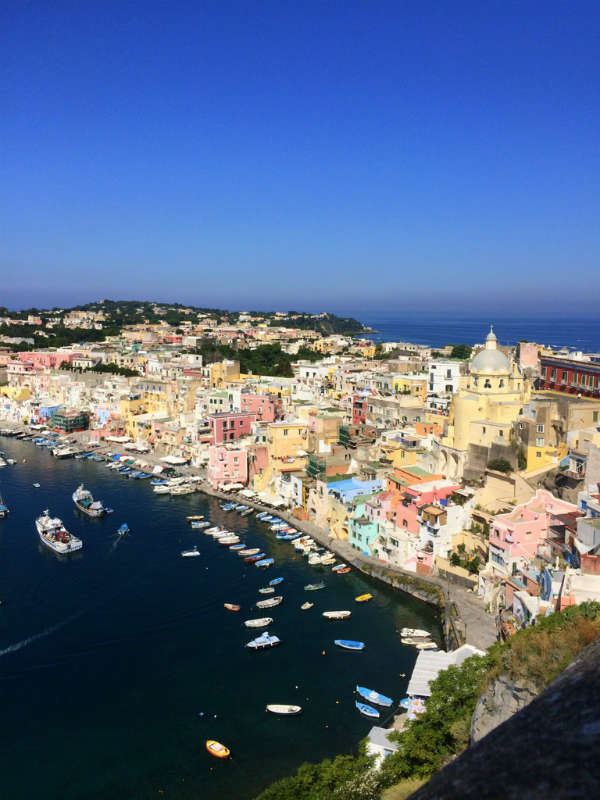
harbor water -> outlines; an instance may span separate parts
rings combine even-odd
[[[441,637],[434,610],[355,573],[334,576],[327,567],[315,568],[256,519],[221,510],[217,500],[198,493],[177,498],[153,494],[150,482],[122,478],[101,464],[84,460],[60,460],[28,443],[0,437],[0,448],[19,463],[0,469],[0,490],[11,512],[0,524],[0,685],[4,739],[0,754],[3,795],[12,800],[40,797],[50,800],[98,800],[105,797],[248,800],[275,779],[292,773],[301,763],[352,751],[374,723],[355,711],[354,685],[368,686],[399,701],[404,695],[417,651],[401,644],[398,631],[402,626],[425,628]],[[240,532],[249,547],[258,546],[275,559],[275,567],[260,571],[185,522],[188,514],[203,514],[215,523]],[[60,558],[40,543],[33,523],[45,508],[85,542],[82,552]],[[269,615],[275,620],[268,630],[282,639],[280,647],[255,653],[243,646],[260,632],[244,628],[244,619]],[[70,495],[81,482],[115,512],[97,521],[77,512]],[[285,578],[276,591],[285,597],[282,606],[264,611],[255,608],[260,588],[277,575]],[[267,703],[295,703],[304,708],[298,717],[278,717],[264,712]],[[231,760],[220,762],[205,751],[205,740],[216,739],[231,749]],[[346,652],[333,646],[336,637],[365,641],[364,652]],[[330,621],[320,616],[323,610],[352,610],[350,620]],[[183,559],[180,552],[197,544],[201,558]],[[368,591],[375,595],[371,603],[356,604],[353,597]],[[305,592],[304,585],[324,579],[325,590]],[[242,605],[239,614],[224,610],[225,601]],[[127,521],[131,535],[118,538],[116,530]],[[307,599],[316,604],[309,612],[299,608]]]

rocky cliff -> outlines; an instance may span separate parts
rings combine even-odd
[[[516,713],[525,707],[536,697],[539,692],[533,684],[520,684],[505,676],[500,676],[489,685],[478,701],[471,721],[470,738],[472,743],[477,742]]]

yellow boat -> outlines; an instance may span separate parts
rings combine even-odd
[[[360,595],[355,598],[355,601],[360,603],[370,601],[368,600],[372,599],[373,595],[368,593],[367,593]]]
[[[218,758],[228,758],[230,755],[230,750],[222,744],[214,740],[206,740],[206,748],[210,754]]]

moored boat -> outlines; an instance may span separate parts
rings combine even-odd
[[[82,540],[69,533],[64,526],[62,520],[58,518],[51,518],[47,509],[43,514],[37,518],[35,522],[39,537],[43,544],[47,546],[58,554],[68,554],[82,549],[83,545]]]
[[[363,642],[352,640],[347,640],[337,639],[333,641],[337,646],[344,649],[351,650],[359,651],[364,649],[365,645]]]
[[[266,710],[272,713],[280,715],[296,715],[302,712],[302,707],[297,705],[273,704],[269,704],[266,706]]]
[[[91,517],[97,518],[103,516],[105,512],[102,502],[94,500],[92,493],[81,484],[72,495],[72,498],[75,505],[81,512]]]
[[[430,632],[420,629],[414,629],[405,627],[401,629],[401,637],[418,638],[430,638]]]
[[[256,555],[260,552],[260,548],[246,548],[239,551],[238,550],[238,555],[241,557],[247,557]]]
[[[389,707],[393,704],[393,700],[373,690],[356,685],[356,692],[366,700],[379,706]]]
[[[309,584],[304,586],[304,590],[309,591],[314,591],[325,588],[325,583],[323,582],[318,582],[320,583]]]
[[[186,550],[181,552],[181,556],[185,558],[189,558],[198,557],[201,555],[196,545],[195,547],[190,550]]]
[[[222,744],[217,741],[213,740],[206,740],[206,748],[209,753],[215,757],[220,758],[228,758],[230,755],[230,750]]]
[[[275,588],[270,586],[268,587],[263,587],[258,589],[259,594],[272,594],[275,592]]]
[[[358,710],[364,715],[371,718],[380,718],[380,712],[374,707],[359,701],[355,701],[355,705]]]
[[[274,563],[274,558],[264,558],[255,562],[255,566],[261,568],[266,568],[272,566]]]
[[[279,645],[281,640],[277,636],[271,635],[266,630],[263,634],[246,644],[246,647],[257,650],[262,649],[267,649]]]
[[[249,628],[255,628],[266,627],[273,622],[273,618],[266,617],[264,618],[258,618],[246,620],[244,623],[245,626]]]
[[[283,577],[277,577],[269,581],[269,586],[273,587],[281,583],[284,579]]]
[[[260,560],[264,558],[266,554],[263,552],[250,556],[244,558],[245,563],[255,563]]]
[[[300,606],[300,607],[302,611],[308,610],[314,606],[314,603],[306,602]]]
[[[355,601],[359,603],[367,602],[372,599],[373,595],[368,593],[366,593],[355,597]]]
[[[228,610],[233,612],[237,612],[240,611],[240,606],[235,604],[229,603],[224,603],[224,608]]]
[[[340,620],[349,618],[351,615],[351,611],[347,610],[342,610],[338,611],[326,611],[322,613],[322,616],[328,619]]]
[[[351,570],[351,568],[347,566],[337,570],[335,574],[340,575],[349,573]]]
[[[269,608],[274,607],[280,605],[283,601],[283,596],[276,596],[276,597],[265,599],[267,600],[260,601],[256,603],[256,608]]]

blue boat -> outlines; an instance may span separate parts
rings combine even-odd
[[[238,544],[230,545],[228,549],[235,551],[241,550],[246,548],[246,544],[244,543],[240,543]]]
[[[281,583],[284,579],[283,577],[278,577],[269,581],[269,586],[275,586]]]
[[[406,697],[401,700],[399,704],[401,708],[406,709],[408,709],[410,705],[410,697]]]
[[[123,523],[119,528],[117,532],[118,536],[123,536],[129,533],[130,531],[129,527],[128,527],[127,523]]]
[[[393,700],[373,690],[356,685],[356,692],[364,699],[381,706],[388,707],[393,704]]]
[[[380,712],[375,708],[367,704],[357,701],[355,703],[357,709],[364,715],[368,717],[375,718],[380,718]]]
[[[255,566],[259,567],[263,567],[265,568],[273,565],[274,563],[274,558],[265,558],[255,562]]]
[[[334,644],[344,649],[353,650],[359,651],[364,649],[365,645],[364,643],[359,641],[350,640],[334,639]]]

